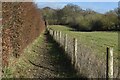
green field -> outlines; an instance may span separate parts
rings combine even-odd
[[[100,55],[98,56],[102,57],[104,56],[105,58],[106,52],[106,48],[109,47],[113,47],[114,51],[114,56],[118,57],[117,56],[118,50],[118,33],[116,32],[99,32],[101,31],[97,32],[98,31],[90,32],[86,32],[74,31],[74,29],[64,26],[56,25],[50,25],[49,28],[53,29],[51,30],[62,31],[62,33],[68,34],[68,36],[72,37],[77,38],[79,42],[87,46],[88,46],[96,51],[97,55]]]

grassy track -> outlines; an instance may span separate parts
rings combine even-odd
[[[28,45],[28,47],[24,50],[24,54],[22,54],[15,64],[10,64],[12,65],[8,67],[8,68],[3,71],[5,71],[4,78],[34,78],[32,79],[37,78],[67,78],[83,77],[85,76],[77,76],[76,72],[71,65],[70,61],[67,58],[64,54],[64,52],[59,46],[52,38],[52,37],[46,34],[44,34],[42,33],[32,44]]]
[[[48,27],[54,30],[61,31],[64,33],[67,33],[69,36],[77,38],[79,42],[80,42],[85,45],[89,46],[89,47],[94,49],[96,51],[97,55],[99,55],[101,57],[105,56],[106,51],[106,47],[109,46],[114,48],[114,55],[117,56],[118,50],[118,33],[116,32],[94,32],[96,31],[92,32],[86,32],[74,31],[74,29],[68,27],[57,25],[51,25]]]

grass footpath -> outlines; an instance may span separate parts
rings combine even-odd
[[[44,34],[42,34],[31,44],[24,50],[24,54],[20,57],[16,64],[9,66],[6,70],[5,68],[6,73],[4,75],[5,78],[70,78],[79,77],[76,74],[76,72],[72,67],[69,60],[68,60],[63,51],[59,46],[52,38],[52,37],[43,33]]]
[[[32,69],[35,67],[31,64],[30,64],[28,60],[30,59],[31,60],[35,60],[35,59],[38,54],[37,54],[32,50],[34,50],[38,47],[36,47],[37,45],[42,43],[42,39],[40,39],[44,36],[40,35],[33,43],[28,45],[24,50],[22,54],[19,58],[15,59],[17,58],[12,57],[12,59],[9,59],[12,61],[9,61],[10,63],[8,67],[3,69],[5,73],[4,72],[3,78],[32,78],[33,76],[34,75],[30,73],[32,73]],[[14,61],[18,61],[16,63],[12,62]]]

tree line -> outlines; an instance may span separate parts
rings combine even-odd
[[[115,31],[120,30],[119,27],[120,23],[118,15],[119,15],[120,9],[118,8],[109,11],[104,14],[99,13],[94,11],[90,9],[83,10],[82,8],[77,5],[71,4],[66,4],[68,5],[64,6],[64,8],[60,9],[53,9],[49,7],[44,7],[46,8],[41,9],[42,14],[45,20],[46,19],[48,23],[48,24],[53,25],[66,25],[70,27],[77,29],[75,30],[86,31]]]

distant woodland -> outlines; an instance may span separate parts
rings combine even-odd
[[[120,30],[119,27],[120,23],[119,18],[120,8],[115,8],[117,9],[111,10],[109,11],[104,14],[99,13],[94,11],[90,9],[83,10],[82,8],[76,5],[72,4],[69,4],[64,7],[65,8],[59,9],[53,9],[49,7],[44,7],[46,8],[41,9],[44,19],[46,19],[49,25],[66,25],[75,29],[79,31],[115,31]]]

